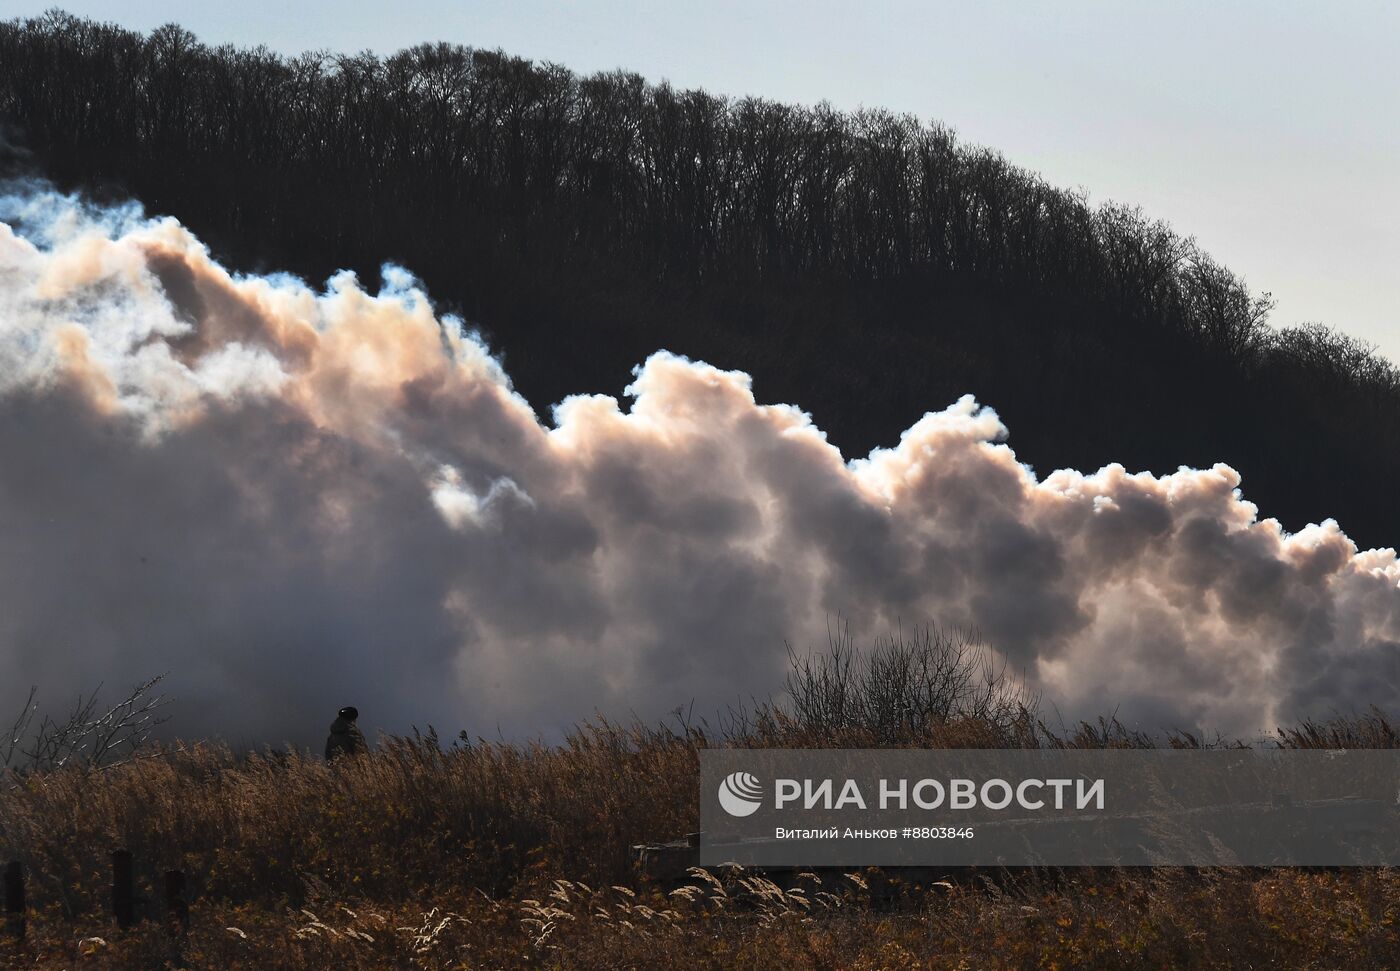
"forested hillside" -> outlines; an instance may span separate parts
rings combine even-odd
[[[1124,205],[1094,206],[934,124],[873,110],[853,114],[679,90],[622,72],[580,78],[563,67],[442,43],[383,57],[316,53],[289,59],[261,49],[209,48],[175,25],[146,35],[58,14],[0,24],[0,150],[11,173],[29,172],[103,198],[135,196],[152,212],[174,214],[212,244],[218,257],[244,270],[291,270],[316,283],[345,266],[372,282],[384,260],[410,267],[440,304],[482,328],[523,394],[541,411],[569,392],[620,392],[632,366],[660,347],[752,373],[759,399],[800,404],[849,456],[888,443],[923,413],[970,391],[1002,413],[1018,455],[1042,473],[1066,465],[1090,470],[1110,461],[1158,472],[1224,460],[1243,471],[1247,496],[1292,529],[1331,515],[1364,546],[1400,542],[1394,487],[1400,468],[1400,372],[1362,345],[1320,325],[1275,329],[1266,322],[1271,303],[1192,242]]]

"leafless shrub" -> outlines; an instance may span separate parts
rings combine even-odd
[[[789,647],[790,669],[784,685],[791,704],[790,718],[801,728],[815,736],[834,738],[853,731],[866,732],[873,743],[881,745],[908,744],[928,737],[930,732],[955,722],[975,722],[989,727],[996,735],[1009,739],[1032,722],[1039,698],[975,632],[924,626],[879,638],[870,651],[861,652],[855,645],[847,623],[842,622],[830,629],[828,651],[801,655]]]
[[[25,703],[0,744],[0,767],[16,771],[43,771],[75,765],[87,768],[105,768],[128,761],[150,742],[154,729],[167,719],[158,714],[168,703],[168,697],[156,691],[165,676],[159,675],[133,687],[120,702],[104,709],[98,706],[102,684],[88,694],[78,696],[68,714],[60,719],[38,713],[37,687],[31,688]]]

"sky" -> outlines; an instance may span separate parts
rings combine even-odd
[[[391,51],[420,42],[444,40],[557,62],[583,73],[622,67],[674,85],[800,103],[827,101],[840,108],[881,107],[951,124],[967,141],[988,145],[1060,186],[1085,188],[1094,200],[1132,203],[1196,240],[1256,289],[1275,295],[1274,325],[1320,321],[1378,345],[1392,360],[1400,361],[1400,129],[1400,71],[1392,52],[1400,31],[1400,6],[1377,3],[1232,2],[901,3],[762,2],[648,3],[631,0],[596,0],[590,3],[309,0],[240,0],[239,4],[160,0],[67,0],[66,10],[144,30],[176,20],[209,43],[258,44],[292,54],[307,49]],[[0,1],[4,17],[38,14],[45,4]]]

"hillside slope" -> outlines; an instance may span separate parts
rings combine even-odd
[[[1083,196],[1052,187],[989,150],[960,144],[949,129],[874,110],[855,114],[674,90],[623,72],[588,77],[483,50],[428,44],[387,58],[310,54],[290,60],[260,49],[207,48],[175,25],[145,35],[55,14],[0,24],[0,116],[13,143],[7,165],[101,197],[134,196],[154,212],[173,213],[215,247],[217,257],[245,270],[291,269],[316,282],[345,266],[372,282],[385,260],[408,266],[441,304],[483,329],[525,396],[541,411],[570,392],[619,392],[634,366],[659,347],[753,373],[759,400],[796,402],[851,456],[889,443],[918,416],[969,392],[995,407],[1012,430],[1017,454],[1043,472],[1066,465],[1090,470],[1112,461],[1157,472],[1225,460],[1243,472],[1248,497],[1291,529],[1332,516],[1363,545],[1395,545],[1400,529],[1391,486],[1400,470],[1400,372],[1357,342],[1317,325],[1276,331],[1265,323],[1270,304],[1189,240],[1123,206],[1091,207]]]

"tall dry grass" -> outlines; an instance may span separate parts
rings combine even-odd
[[[791,700],[733,714],[720,727],[621,725],[599,720],[580,727],[559,744],[486,742],[443,746],[434,735],[386,739],[370,754],[325,763],[297,753],[238,754],[216,744],[174,745],[102,771],[80,765],[6,776],[0,786],[0,858],[25,862],[34,912],[26,948],[0,945],[8,966],[290,968],[739,966],[792,968],[1014,966],[1399,966],[1400,879],[1392,871],[1139,871],[1027,874],[999,884],[946,885],[872,906],[859,874],[782,890],[753,873],[697,874],[695,885],[672,892],[649,884],[631,865],[630,844],[673,838],[698,828],[698,753],[707,746],[917,746],[942,747],[1203,745],[1194,735],[1152,739],[1108,719],[1052,732],[1022,693],[976,666],[971,680],[948,679],[970,702],[941,707],[925,688],[871,674],[935,669],[960,640],[887,642],[882,657],[808,661],[796,668]],[[105,914],[109,850],[130,848],[148,907],[154,910],[160,871],[181,868],[191,880],[193,926],[178,948],[157,921],[118,935]],[[1282,728],[1269,744],[1292,747],[1396,747],[1398,733],[1383,713]]]

